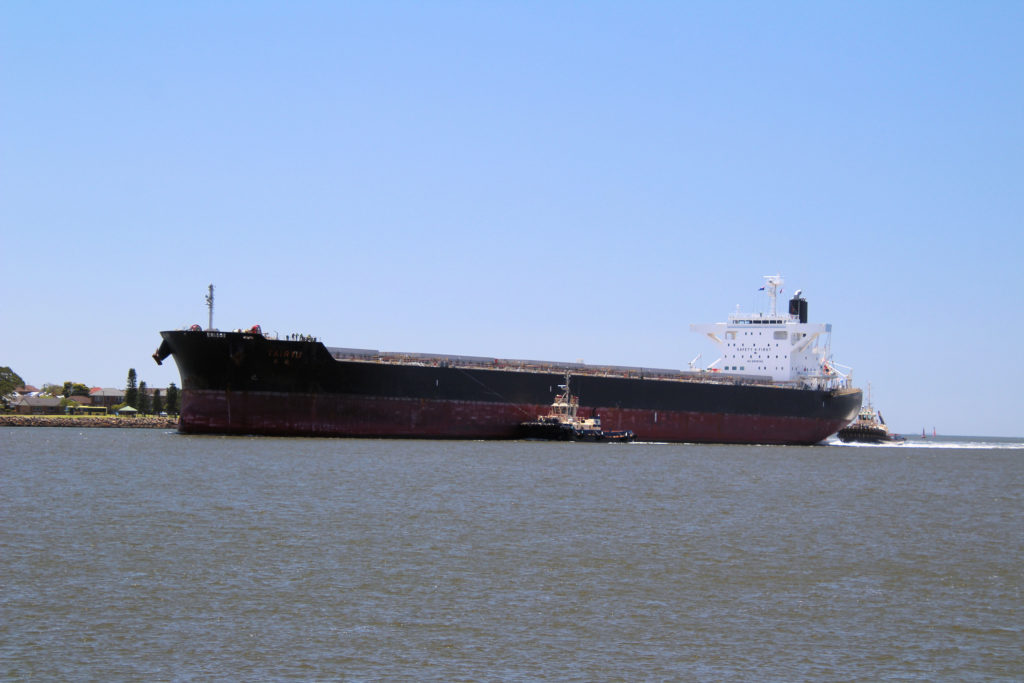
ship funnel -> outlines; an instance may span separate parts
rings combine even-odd
[[[800,323],[807,323],[808,319],[808,304],[807,300],[801,297],[798,292],[789,302],[789,315],[798,316]]]

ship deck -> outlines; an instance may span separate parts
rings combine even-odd
[[[385,351],[337,347],[325,347],[334,360],[374,364],[425,367],[439,367],[480,370],[497,370],[508,372],[570,374],[574,376],[608,377],[733,385],[744,385],[768,387],[793,388],[801,386],[801,382],[778,382],[767,376],[755,376],[726,373],[715,370],[684,370],[630,366],[594,365],[579,363],[497,358],[459,355]],[[830,389],[840,389],[838,385]]]

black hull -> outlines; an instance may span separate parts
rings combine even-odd
[[[536,422],[527,422],[520,425],[518,436],[520,439],[531,440],[566,441],[598,442],[604,440],[601,432],[581,432],[568,425]]]
[[[531,421],[520,424],[518,438],[528,440],[621,443],[633,441],[635,437],[631,431],[606,431],[598,429],[583,429],[575,428],[571,425],[545,421]]]
[[[837,435],[840,440],[845,443],[899,443],[904,441],[903,438],[894,436],[886,430],[869,429],[861,428],[845,428],[839,430]]]
[[[564,382],[564,370],[527,371],[495,361],[492,367],[468,367],[437,363],[387,363],[349,359],[337,361],[320,342],[271,340],[257,334],[232,332],[168,331],[155,357],[159,361],[173,354],[182,379],[181,431],[191,433],[428,438],[517,439],[520,424],[546,412],[559,384]],[[638,440],[732,443],[814,444],[823,440],[854,419],[862,403],[859,389],[819,390],[710,380],[682,373],[672,378],[652,378],[641,368],[613,375],[582,371],[572,375],[573,392],[580,397],[580,416],[598,414],[609,431],[633,430]]]

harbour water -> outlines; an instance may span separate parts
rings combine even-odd
[[[604,680],[783,681],[808,680],[1024,680],[1024,439],[930,438],[896,446],[737,447],[689,445],[347,440],[191,437],[164,430],[0,428],[0,677],[10,680],[435,680],[439,681]]]

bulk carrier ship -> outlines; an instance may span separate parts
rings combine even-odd
[[[706,335],[721,351],[721,357],[705,369],[675,370],[413,353],[329,347],[313,337],[265,335],[258,326],[229,332],[213,329],[210,285],[210,327],[161,332],[162,342],[153,357],[158,364],[173,355],[182,383],[179,431],[191,434],[469,439],[517,439],[520,425],[546,410],[569,373],[582,416],[599,416],[605,429],[631,431],[639,441],[747,444],[814,444],[824,440],[857,417],[863,395],[830,360],[831,324],[809,323],[807,303],[798,290],[785,314],[776,313],[776,300],[784,282],[778,275],[765,277],[771,312],[730,315],[727,323],[691,324],[691,330]]]

